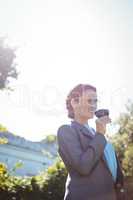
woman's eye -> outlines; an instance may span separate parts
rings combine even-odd
[[[91,103],[93,101],[89,100],[88,99],[88,103]]]
[[[88,99],[88,102],[89,104],[93,103],[97,103],[98,100],[96,99]]]

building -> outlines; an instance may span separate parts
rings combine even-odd
[[[57,156],[57,144],[58,143],[54,142],[51,143],[46,140],[45,140],[38,142],[34,142],[27,140],[24,138],[17,136],[16,136],[9,132],[0,132],[0,137],[3,138],[7,138],[8,142],[7,144],[0,144],[0,162],[5,163],[10,173],[15,174],[13,175],[28,176],[32,176],[37,174],[40,172],[45,170],[46,168],[54,163]]]

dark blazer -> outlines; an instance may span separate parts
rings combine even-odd
[[[107,142],[104,135],[97,133],[94,137],[86,127],[82,125],[77,122],[73,121],[70,125],[65,125],[61,126],[58,130],[57,136],[59,148],[58,151],[68,171],[68,175],[66,183],[66,188],[65,193],[64,200],[116,200],[115,184],[113,181],[112,175],[108,167],[105,159],[103,154],[105,146]],[[119,165],[118,167],[118,173],[122,175],[119,179],[117,176],[117,183],[122,183],[123,179],[122,173]]]

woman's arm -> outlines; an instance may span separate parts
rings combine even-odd
[[[58,130],[57,136],[59,147],[59,153],[62,158],[67,164],[68,165],[75,169],[76,171],[82,175],[88,175],[92,169],[100,159],[103,154],[104,149],[106,144],[106,140],[103,134],[96,134],[96,135],[89,144],[88,147],[88,149],[84,152],[81,147],[78,135],[76,131],[70,126],[68,125],[62,125]]]

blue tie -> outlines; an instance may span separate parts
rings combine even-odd
[[[104,150],[104,154],[109,168],[113,177],[114,183],[116,181],[117,173],[117,164],[115,152],[113,145],[109,142],[107,142],[107,143]]]

